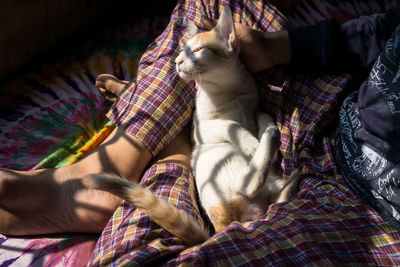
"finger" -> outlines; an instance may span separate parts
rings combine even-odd
[[[206,29],[210,30],[216,26],[217,22],[208,18],[204,16],[201,16],[201,21],[206,28]]]

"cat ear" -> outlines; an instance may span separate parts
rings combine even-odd
[[[192,20],[188,19],[186,19],[186,28],[190,36],[192,36],[196,35],[199,31],[197,27]]]
[[[215,28],[215,30],[220,38],[224,41],[228,48],[234,50],[238,50],[239,48],[239,44],[235,29],[234,22],[232,16],[231,10],[230,10],[229,6],[225,6],[222,11],[219,19],[217,24]]]

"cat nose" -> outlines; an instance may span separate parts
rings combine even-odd
[[[180,66],[183,62],[183,60],[178,58],[175,60],[176,65],[179,67],[179,64]]]
[[[180,66],[183,62],[183,60],[178,58],[175,60],[176,66],[178,71],[180,71]]]

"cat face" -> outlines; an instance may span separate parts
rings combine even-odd
[[[219,74],[222,69],[233,59],[237,56],[239,48],[238,50],[237,40],[231,13],[229,8],[225,7],[215,28],[209,32],[199,33],[193,22],[189,21],[187,23],[187,27],[189,32],[192,36],[185,44],[182,51],[175,60],[176,66],[176,70],[180,77],[186,80],[194,80],[198,82],[210,76],[214,77]]]

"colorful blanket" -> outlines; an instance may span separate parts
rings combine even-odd
[[[110,73],[124,80],[130,80],[135,76],[139,60],[146,47],[165,27],[168,18],[153,18],[130,24],[122,25],[107,29],[100,34],[93,34],[92,38],[79,48],[62,55],[55,54],[39,63],[32,63],[24,68],[28,70],[11,78],[0,85],[0,167],[23,170],[58,167],[73,163],[91,151],[106,138],[115,127],[104,115],[109,107],[94,85],[96,76],[103,73]],[[0,235],[0,266],[85,266],[98,237],[93,235],[62,235],[41,237],[11,238]]]
[[[216,265],[311,265],[400,265],[400,234],[381,218],[379,214],[348,188],[338,173],[334,158],[334,129],[343,90],[348,84],[348,76],[305,77],[276,70],[257,76],[263,99],[263,108],[271,112],[277,120],[278,126],[282,134],[281,165],[287,175],[297,166],[302,166],[303,179],[299,192],[290,202],[272,205],[264,216],[257,221],[244,224],[234,223],[225,230],[204,243],[189,249],[128,203],[124,203],[119,207],[95,244],[97,237],[83,235],[79,236],[47,237],[39,239],[19,239],[0,236],[0,266],[14,265],[75,266],[85,265],[89,261],[90,265]],[[154,28],[159,29],[163,23],[145,21],[144,25],[135,25],[141,34],[131,28],[118,29],[118,38],[109,38],[112,42],[92,42],[77,56],[55,63],[48,63],[1,86],[0,139],[1,167],[24,169],[62,166],[73,162],[90,151],[103,140],[114,127],[105,117],[106,106],[93,84],[97,74],[110,73],[127,80],[134,77],[140,55]],[[345,1],[341,0],[331,1],[312,0],[302,2],[294,8],[287,9],[284,15],[266,4],[263,11],[270,22],[270,28],[276,30],[292,25],[297,26],[311,24],[323,19],[333,17],[343,20],[377,12],[383,12],[394,5],[397,1]],[[152,165],[147,171],[141,183],[169,201],[179,206],[196,218],[202,220],[196,203],[192,175],[185,170],[171,164]]]

